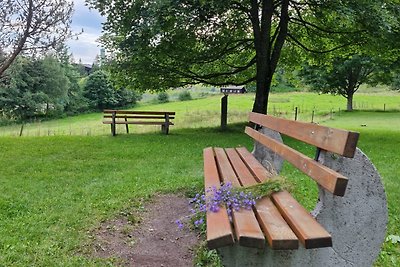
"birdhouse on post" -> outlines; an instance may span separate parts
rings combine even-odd
[[[228,95],[231,94],[242,94],[247,92],[244,86],[230,86],[226,87],[222,87],[219,91],[225,95],[221,98],[221,129],[224,130],[227,128],[227,115],[228,99]]]
[[[244,86],[231,86],[227,87],[223,87],[220,89],[221,93],[226,94],[224,95],[233,94],[242,94],[247,92]]]

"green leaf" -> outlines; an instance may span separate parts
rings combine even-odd
[[[400,236],[394,235],[390,235],[386,238],[386,242],[390,242],[389,241],[393,244],[395,244],[400,243]]]

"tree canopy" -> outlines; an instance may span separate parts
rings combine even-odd
[[[66,38],[71,36],[70,26],[73,7],[72,2],[61,0],[44,1],[24,0],[14,1],[16,0],[2,0],[0,3],[0,77],[3,76],[4,71],[9,68],[13,62],[20,53],[32,55],[38,52],[59,46],[63,43]]]
[[[293,59],[298,49],[315,53],[327,53],[344,47],[354,49],[369,42],[369,37],[373,34],[380,34],[384,31],[398,31],[393,25],[391,12],[397,11],[397,1],[374,1],[366,0],[352,1],[330,0],[206,0],[158,0],[154,1],[144,0],[129,1],[125,0],[89,0],[88,2],[108,18],[104,26],[105,33],[102,39],[104,44],[113,52],[114,73],[124,85],[145,89],[157,90],[189,84],[202,83],[216,86],[256,84],[256,96],[253,108],[255,112],[266,113],[269,93],[273,76],[282,53],[296,63]]]
[[[315,65],[306,65],[302,70],[301,75],[306,83],[310,85],[313,90],[324,93],[340,94],[347,99],[347,111],[353,111],[353,96],[357,91],[361,84],[374,82],[374,78],[379,75],[382,70],[379,63],[382,63],[369,56],[357,55],[352,55],[347,57],[337,57],[333,59],[325,64]]]

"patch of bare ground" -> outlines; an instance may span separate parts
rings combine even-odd
[[[195,233],[187,229],[179,230],[175,223],[176,220],[189,214],[188,207],[188,199],[184,197],[169,194],[165,195],[156,196],[152,202],[145,204],[144,211],[140,213],[141,218],[140,223],[136,226],[133,225],[128,216],[123,216],[104,222],[94,234],[93,256],[97,258],[109,259],[115,259],[117,264],[121,266],[159,267],[161,266],[184,267],[193,266],[193,262],[194,254],[193,249],[199,241]]]

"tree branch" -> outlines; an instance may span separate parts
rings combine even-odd
[[[350,42],[333,48],[332,49],[320,51],[309,48],[303,44],[292,35],[289,33],[288,32],[289,41],[291,40],[297,45],[303,49],[307,51],[312,53],[323,54],[332,52],[342,48],[354,44]]]
[[[33,11],[34,7],[33,4],[33,0],[28,0],[29,5],[28,8],[28,14],[26,20],[25,29],[21,39],[18,42],[18,44],[9,58],[1,65],[0,70],[0,77],[1,77],[6,69],[9,68],[12,63],[18,55],[22,50],[27,39],[28,38],[33,16]]]

